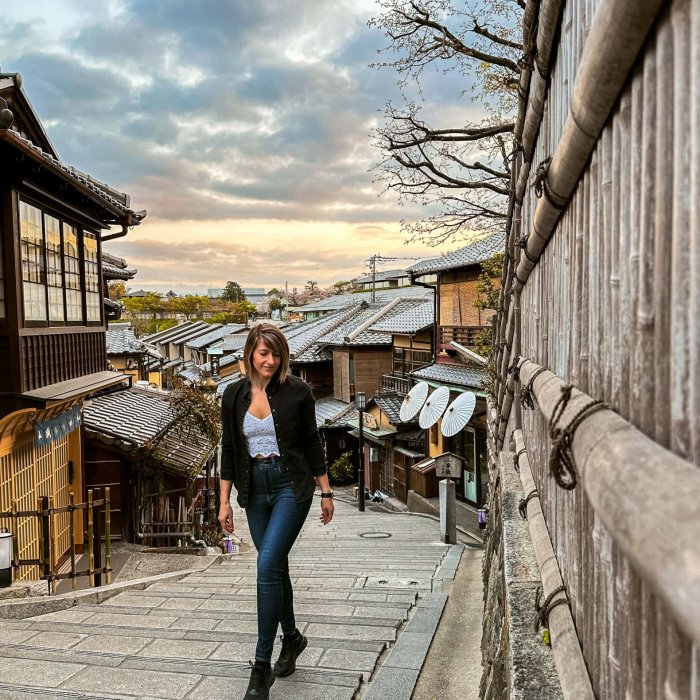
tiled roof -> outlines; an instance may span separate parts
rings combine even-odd
[[[247,334],[239,333],[225,336],[220,345],[221,349],[225,352],[230,352],[239,350],[243,350],[247,338]]]
[[[74,168],[64,164],[53,155],[44,151],[30,140],[11,129],[0,129],[0,137],[25,153],[32,159],[40,163],[47,170],[59,176],[62,180],[70,182],[91,199],[98,202],[119,216],[121,221],[127,220],[130,225],[137,225],[146,217],[146,211],[136,212],[130,208],[128,195],[117,191]]]
[[[441,271],[474,265],[486,260],[496,253],[504,252],[505,246],[505,233],[499,232],[489,235],[460,249],[433,259],[415,264],[407,269],[412,277],[416,277]]]
[[[178,344],[185,343],[192,339],[202,337],[219,328],[222,324],[204,324],[204,326],[196,328],[194,327],[181,331],[181,333],[167,339],[168,343]]]
[[[293,325],[283,330],[289,345],[293,363],[305,363],[331,360],[331,354],[323,347],[326,337],[336,328],[347,320],[355,315],[358,307],[352,306],[337,310],[321,317],[304,323]]]
[[[403,269],[395,269],[378,272],[376,272],[374,276],[371,274],[367,274],[352,281],[358,284],[362,284],[371,283],[372,281],[379,282],[394,279],[399,279],[408,277],[408,273]]]
[[[325,425],[326,421],[331,422],[334,418],[347,409],[349,405],[344,402],[337,399],[332,396],[327,396],[319,399],[315,403],[316,418],[317,428]]]
[[[117,328],[109,327],[106,333],[106,350],[108,355],[112,355],[127,354],[131,353],[138,354],[146,352],[146,348],[143,343],[136,339],[134,332],[128,324],[124,324],[125,328]]]
[[[415,333],[434,324],[434,304],[432,300],[417,300],[403,300],[384,316],[371,326],[369,330],[395,334]]]
[[[87,436],[118,447],[120,451],[131,452],[160,438],[154,454],[166,467],[191,476],[197,473],[216,446],[199,433],[183,435],[171,425],[175,413],[165,392],[132,388],[95,398],[83,410],[83,423]]]
[[[193,363],[187,363],[178,371],[177,376],[182,379],[192,382],[199,382],[203,378],[203,374],[201,369]]]
[[[302,306],[294,307],[289,307],[302,313],[314,311],[324,311],[340,309],[351,304],[359,304],[363,301],[371,302],[372,296],[372,291],[349,294],[337,295]],[[375,293],[375,301],[386,303],[398,297],[427,297],[432,298],[433,290],[418,286],[408,286],[406,287],[387,289],[378,289]]]
[[[217,385],[216,393],[218,397],[222,396],[227,386],[241,379],[242,375],[239,371],[231,375],[224,378],[219,381]]]
[[[213,343],[222,339],[226,336],[237,332],[245,328],[245,324],[228,324],[216,328],[210,332],[192,339],[186,343],[186,347],[194,349],[199,349],[207,347]]]
[[[209,325],[202,321],[188,321],[158,332],[141,337],[143,341],[151,343],[158,343],[165,342],[170,338],[180,334],[185,328],[204,327]]]
[[[403,401],[403,397],[395,393],[385,393],[375,395],[372,399],[381,410],[387,417],[392,424],[397,425],[403,423],[400,417],[399,412]],[[410,422],[417,422],[417,418],[413,421],[407,421]]]
[[[484,384],[488,382],[488,374],[485,370],[468,367],[463,365],[437,363],[412,372],[410,376],[418,381],[423,380],[434,381],[440,383],[467,387],[477,389],[481,389]]]
[[[339,413],[333,418],[331,419],[330,423],[324,425],[323,427],[330,428],[338,428],[351,427],[349,421],[357,421],[359,415],[354,403],[346,404],[346,408]]]
[[[402,440],[411,442],[420,440],[424,438],[425,430],[418,428],[417,429],[400,432],[397,432],[396,437],[397,440]]]
[[[387,304],[381,303],[375,303],[360,307],[355,307],[354,312],[350,317],[331,332],[323,336],[322,341],[323,345],[391,345],[392,339],[390,334],[379,333],[368,330],[364,330],[357,335],[352,335],[364,324],[372,319]]]
[[[137,274],[137,270],[133,269],[131,270],[113,265],[103,259],[101,265],[102,267],[103,277],[108,280],[120,279],[121,280],[130,280]]]
[[[162,365],[161,369],[165,370],[168,369],[174,369],[185,363],[181,358],[175,358],[175,359],[167,361]]]

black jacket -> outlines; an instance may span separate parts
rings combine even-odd
[[[278,445],[297,501],[301,502],[311,497],[315,488],[314,476],[326,474],[325,455],[316,424],[315,401],[310,387],[298,377],[288,375],[285,382],[281,383],[275,378],[268,385],[266,391],[273,417]],[[222,403],[222,437],[221,480],[232,480],[238,493],[237,499],[240,507],[247,507],[250,481],[250,459],[243,431],[244,417],[251,403],[250,382],[247,377],[225,388]]]

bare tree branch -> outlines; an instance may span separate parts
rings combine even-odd
[[[384,13],[369,24],[383,29],[395,58],[373,66],[396,70],[402,92],[408,88],[408,79],[413,79],[419,90],[425,67],[435,66],[446,72],[455,70],[469,79],[471,98],[484,97],[486,113],[491,115],[480,123],[455,125],[429,124],[420,118],[420,106],[406,98],[403,106],[386,105],[385,124],[375,130],[375,144],[385,156],[375,167],[375,178],[388,190],[398,194],[400,203],[417,203],[426,206],[427,216],[419,222],[402,221],[402,228],[409,239],[436,245],[447,240],[472,235],[474,231],[502,230],[506,214],[510,185],[513,118],[519,80],[518,60],[522,55],[522,45],[517,41],[522,13],[520,0],[490,3],[476,14],[461,8],[460,0],[377,0]]]

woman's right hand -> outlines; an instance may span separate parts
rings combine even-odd
[[[230,503],[221,504],[218,516],[218,520],[223,530],[228,533],[233,533],[234,529],[233,516],[233,511]]]

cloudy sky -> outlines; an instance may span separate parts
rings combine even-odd
[[[374,252],[387,256],[433,255],[456,246],[433,249],[406,243],[398,228],[401,218],[421,218],[421,208],[399,207],[393,195],[382,195],[369,172],[380,156],[371,145],[370,132],[381,120],[385,102],[398,96],[394,74],[369,68],[385,40],[378,31],[367,28],[367,20],[378,12],[373,0],[34,0],[5,6],[0,34],[2,72],[21,72],[26,90],[62,160],[130,194],[133,208],[149,210],[146,222],[106,250],[125,257],[139,272],[132,286],[158,290],[201,291],[235,279],[244,286],[302,286],[311,278],[322,286],[366,272],[365,260]],[[450,77],[431,82],[425,97],[453,121],[471,117],[469,101],[449,102],[459,91]],[[383,268],[399,267],[410,262],[387,262]]]

